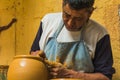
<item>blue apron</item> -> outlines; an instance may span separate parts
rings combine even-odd
[[[88,51],[82,38],[82,36],[80,40],[81,41],[71,42],[57,42],[57,37],[62,29],[63,27],[64,26],[59,26],[59,27],[54,34],[53,37],[51,37],[49,38],[47,43],[46,44],[44,51],[46,54],[47,59],[50,61],[54,61],[62,63],[64,66],[65,64],[68,69],[72,69],[76,71],[85,72],[93,72],[94,70],[94,69],[90,55]]]

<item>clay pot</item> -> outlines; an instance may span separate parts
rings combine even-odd
[[[57,78],[55,79],[49,79],[52,80],[81,80],[83,79],[79,79],[69,78]]]
[[[29,55],[17,55],[19,56],[15,56],[9,67],[7,75],[7,79],[10,80],[48,80],[48,72],[47,68],[40,58],[40,57]]]

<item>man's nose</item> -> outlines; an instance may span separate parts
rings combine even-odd
[[[69,26],[73,26],[75,23],[73,19],[69,19],[67,23],[68,23]]]

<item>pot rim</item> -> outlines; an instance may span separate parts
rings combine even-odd
[[[71,78],[57,78],[53,79],[49,79],[52,80],[81,80],[83,79]]]
[[[14,56],[14,59],[19,58],[27,58],[34,59],[38,60],[43,61],[43,58],[39,57],[39,56],[27,55],[18,55]]]

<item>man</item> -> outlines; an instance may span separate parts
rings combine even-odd
[[[40,26],[40,28],[36,36],[36,38],[32,46],[31,50],[31,54],[33,55],[37,54],[39,50],[45,51],[44,52],[45,54],[47,59],[50,61],[56,61],[61,63],[64,65],[66,65],[66,68],[62,68],[58,66],[55,66],[50,69],[50,74],[58,78],[76,78],[86,80],[110,80],[112,79],[112,75],[115,71],[113,67],[112,69],[113,60],[109,34],[107,33],[106,29],[96,22],[90,19],[90,17],[94,9],[93,7],[94,1],[95,0],[63,0],[63,7],[62,5],[63,10],[62,13],[55,13],[47,14],[42,20]]]

